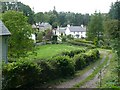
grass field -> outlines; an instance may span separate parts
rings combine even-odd
[[[39,59],[40,58],[44,59],[45,58],[46,59],[51,57],[64,51],[68,51],[82,48],[86,48],[85,47],[77,46],[72,46],[65,44],[50,44],[48,45],[38,46],[36,51],[37,53],[37,55],[36,56],[32,55],[30,57]]]

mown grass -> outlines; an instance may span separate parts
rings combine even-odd
[[[47,44],[49,45],[37,46],[37,48],[35,52],[37,53],[36,57],[35,55],[31,55],[28,57],[32,58],[43,59],[47,59],[52,57],[58,54],[59,54],[64,51],[76,50],[77,49],[86,48],[81,46],[76,46],[64,44]]]
[[[74,85],[73,88],[77,88],[82,86],[83,85],[87,82],[94,78],[95,77],[98,72],[99,74],[99,72],[104,66],[105,65],[106,65],[109,57],[107,56],[106,55],[105,61],[93,71],[94,72],[90,75],[84,80]]]

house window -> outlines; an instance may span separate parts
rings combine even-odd
[[[75,35],[75,32],[74,33]]]

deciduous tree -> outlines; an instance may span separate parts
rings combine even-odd
[[[31,25],[29,25],[27,21],[27,17],[23,15],[23,13],[22,12],[12,11],[8,11],[4,13],[2,19],[7,28],[10,30],[11,34],[9,41],[9,52],[8,52],[10,57],[14,58],[18,58],[21,57],[26,56],[28,51],[32,49],[33,45],[33,41],[30,39],[32,31],[32,29]]]

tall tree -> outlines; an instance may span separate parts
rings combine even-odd
[[[15,3],[15,2],[10,3],[12,2],[1,2],[2,4],[2,13],[7,12],[5,11],[11,10],[20,11],[24,13],[24,15],[28,17],[28,21],[31,25],[32,24],[34,23],[34,19],[33,16],[34,18],[34,13],[29,6],[24,4],[20,2]]]
[[[93,40],[96,38],[99,40],[102,38],[103,30],[103,21],[101,13],[97,13],[95,12],[91,17],[88,27],[88,29],[87,33],[88,39]]]
[[[112,19],[116,19],[120,21],[120,1],[116,1],[114,4],[112,2],[111,8],[109,12],[109,14]]]
[[[11,32],[11,36],[9,40],[9,46],[8,44],[9,48],[9,50],[8,54],[9,52],[9,57],[17,58],[22,57],[27,55],[27,51],[31,50],[33,46],[33,41],[30,39],[32,31],[31,24],[30,26],[27,22],[27,17],[22,14],[24,13],[13,11],[8,11],[4,13],[2,19],[6,26],[10,31]]]
[[[107,31],[107,35],[108,34],[111,41],[112,48],[113,48],[117,55],[116,59],[118,60],[118,67],[119,65],[118,74],[118,82],[117,83],[119,87],[120,85],[120,1],[116,1],[114,4],[113,3],[109,12],[109,14],[111,18],[111,20],[108,20],[106,21],[104,27],[105,25],[105,30]]]

